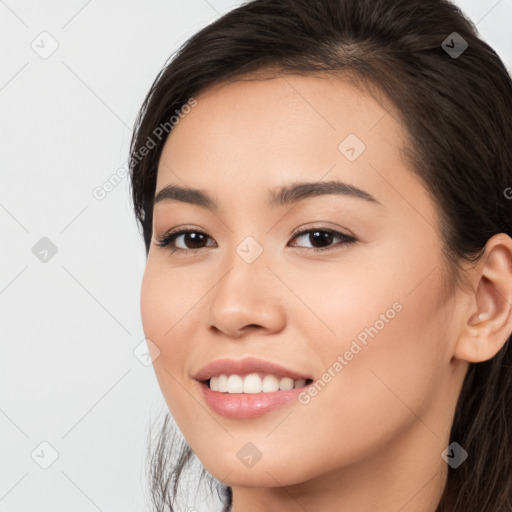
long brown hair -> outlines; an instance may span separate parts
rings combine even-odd
[[[455,283],[458,279],[458,264],[463,261],[477,262],[489,237],[502,232],[512,236],[512,83],[507,69],[495,51],[479,37],[474,24],[449,0],[255,0],[231,11],[200,31],[184,44],[157,76],[142,106],[135,127],[130,150],[131,183],[135,214],[141,226],[148,252],[152,233],[152,216],[158,163],[166,138],[156,129],[165,125],[192,98],[212,85],[232,80],[263,69],[272,70],[276,74],[312,74],[323,72],[349,76],[360,83],[384,93],[395,107],[410,137],[409,147],[405,148],[413,171],[422,180],[438,207],[441,218],[443,249]],[[512,508],[512,345],[510,337],[501,351],[489,361],[470,364],[456,408],[450,439],[459,443],[469,454],[469,460],[456,469],[449,468],[447,483],[436,512],[510,512]],[[152,500],[157,510],[174,510],[179,480],[185,467],[195,458],[189,446],[169,442],[170,417],[167,412],[156,448],[148,458]],[[227,510],[231,503],[231,489],[206,475],[223,498]],[[181,454],[174,460],[170,458],[171,449],[177,446]]]

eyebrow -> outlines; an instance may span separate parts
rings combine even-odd
[[[267,204],[270,208],[292,204],[312,197],[324,195],[339,195],[357,198],[382,206],[382,204],[371,194],[355,186],[341,181],[332,180],[324,182],[302,182],[278,188],[269,192],[269,198]],[[155,205],[160,202],[168,200],[182,202],[199,206],[212,211],[218,211],[218,204],[213,197],[203,190],[173,185],[167,185],[156,194],[154,201]]]

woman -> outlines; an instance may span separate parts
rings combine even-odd
[[[141,292],[142,320],[158,381],[170,412],[186,442],[178,459],[172,460],[167,445],[167,417],[152,461],[152,498],[157,510],[178,510],[177,492],[180,475],[195,454],[224,499],[225,511],[302,511],[503,512],[512,510],[512,396],[511,349],[512,316],[512,81],[503,63],[458,8],[444,0],[255,0],[233,10],[192,37],[157,77],[141,109],[131,146],[131,175],[135,213],[142,227],[148,256]]]

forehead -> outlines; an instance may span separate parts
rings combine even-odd
[[[197,96],[197,104],[188,114],[184,114],[167,139],[160,162],[187,167],[200,166],[205,180],[204,170],[222,162],[222,170],[235,172],[237,176],[255,169],[260,173],[266,168],[274,174],[288,162],[303,160],[307,162],[337,161],[340,156],[339,145],[352,133],[364,144],[366,156],[397,158],[405,137],[400,123],[389,114],[390,107],[381,98],[377,100],[367,92],[343,80],[330,76],[321,77],[288,75],[269,79],[251,80],[247,78],[214,87]]]
[[[402,149],[407,142],[407,134],[396,113],[384,98],[343,79],[333,76],[308,76],[285,75],[267,79],[243,79],[212,87],[196,97],[197,105],[181,118],[168,137],[160,159],[157,180],[157,192],[169,183],[212,191],[214,196],[227,198],[232,203],[243,203],[248,197],[260,194],[261,199],[267,201],[268,191],[286,183],[338,179],[367,190],[385,203],[385,196],[397,193],[411,197],[426,195],[422,185],[412,174],[402,154]],[[421,202],[425,198],[412,199]]]
[[[218,144],[225,135],[235,136],[239,139],[246,138],[248,144],[255,140],[269,143],[271,148],[288,140],[297,140],[298,136],[313,136],[312,129],[320,135],[329,137],[326,142],[340,138],[345,133],[355,133],[362,139],[368,139],[376,125],[382,123],[380,135],[391,130],[393,139],[403,134],[400,123],[388,114],[392,107],[383,95],[376,96],[344,79],[333,76],[307,76],[286,75],[273,78],[263,79],[244,78],[208,89],[197,97],[197,105],[175,126],[168,139],[169,145],[173,147],[173,138],[177,143],[194,132],[193,136],[207,142],[213,140]]]

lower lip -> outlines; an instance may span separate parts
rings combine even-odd
[[[215,412],[226,417],[242,419],[247,418],[258,417],[275,408],[295,400],[300,393],[307,389],[308,386],[305,386],[286,391],[279,391],[267,393],[248,394],[242,393],[231,394],[222,392],[212,391],[206,383],[201,382],[200,385],[207,405]]]

